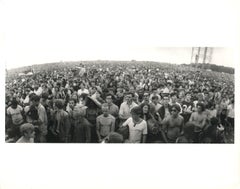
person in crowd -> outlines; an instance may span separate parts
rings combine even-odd
[[[186,123],[183,127],[183,134],[176,139],[176,143],[193,143],[194,141],[194,126],[195,128],[194,124],[187,122],[189,123]]]
[[[115,130],[115,121],[116,119],[110,114],[109,113],[109,108],[107,103],[104,103],[102,106],[102,113],[104,113],[97,117],[96,124],[96,131],[98,138],[98,142],[102,142],[104,139],[104,138],[108,136],[110,132],[114,132]]]
[[[34,91],[33,91],[37,96],[41,96],[42,95],[42,91],[43,91],[42,87],[37,84],[34,86]]]
[[[35,129],[33,125],[29,123],[25,123],[20,126],[20,130],[22,137],[18,139],[16,143],[34,143],[35,133]]]
[[[165,118],[164,119],[162,123],[163,127],[164,132],[165,131],[167,138],[168,142],[173,143],[175,143],[177,138],[179,137],[183,129],[184,124],[184,120],[182,116],[180,114],[179,116],[180,110],[180,106],[176,104],[175,104],[171,106],[170,110],[171,114]]]
[[[74,132],[74,119],[73,112],[76,105],[76,100],[74,99],[69,99],[69,103],[67,104],[66,111],[69,115],[70,125],[71,125],[70,128],[69,135],[70,139],[69,139],[71,142]]]
[[[153,107],[154,107],[155,112],[158,112],[159,110],[162,106],[159,102],[159,97],[157,96],[152,96],[151,100],[152,98],[152,102],[149,104]]]
[[[114,103],[119,107],[120,107],[123,102],[124,98],[124,94],[123,89],[119,87],[118,89],[117,87],[117,91],[115,97]]]
[[[234,116],[235,118],[234,114],[235,116],[234,111],[234,99],[232,99],[230,103],[227,107],[227,120],[230,124],[230,132],[234,133]]]
[[[219,121],[216,117],[212,117],[210,120],[210,123],[206,129],[203,133],[203,135],[200,142],[205,143],[225,143],[224,128],[219,122]]]
[[[109,137],[106,137],[104,141],[101,143],[123,143],[124,142],[123,137],[122,135],[116,132],[112,132],[107,136]]]
[[[16,99],[13,99],[11,102],[11,106],[7,108],[7,113],[6,126],[8,137],[8,138],[12,138],[16,141],[20,136],[20,126],[23,122],[24,124],[24,116],[23,109],[18,103]]]
[[[92,126],[90,122],[84,117],[86,113],[86,112],[83,108],[79,107],[74,107],[73,113],[73,117],[74,121],[73,123],[72,142],[75,143],[90,143],[91,141],[91,128]]]
[[[202,131],[203,133],[203,129],[204,130],[206,126],[207,116],[204,112],[205,111],[205,107],[203,103],[198,103],[197,106],[197,111],[192,113],[190,118],[189,121],[190,122],[195,125],[194,134],[195,132],[194,142],[196,142],[196,143],[200,141],[200,135]]]
[[[170,107],[168,94],[167,96],[166,94],[163,98],[163,105],[159,110],[158,112],[162,120],[170,115]]]
[[[144,92],[143,97],[143,99],[140,105],[143,104],[148,104],[150,109],[149,110],[151,113],[155,111],[155,106],[151,103],[150,102],[150,97],[148,96],[150,96],[148,92]]]
[[[133,94],[133,102],[136,102],[134,103],[139,104],[139,96],[137,92],[136,91],[134,86],[130,86],[129,88],[129,92]]]
[[[217,109],[215,108],[215,104],[211,103],[213,102],[208,102],[207,106],[206,107],[206,111],[207,119],[209,120],[214,117],[217,117]]]
[[[171,107],[173,105],[176,104],[180,107],[180,114],[182,114],[182,108],[180,103],[178,103],[178,97],[177,93],[173,92],[175,93],[171,93],[170,96],[171,96],[169,104],[170,104]]]
[[[97,103],[100,107],[103,102],[104,104],[104,101],[101,96],[101,92],[102,91],[98,90],[90,97],[95,100],[96,104]]]
[[[82,93],[89,94],[89,90],[87,88],[86,90],[86,85],[83,83],[81,83],[80,86],[80,88],[77,93],[79,97],[80,96],[81,96]]]
[[[136,103],[132,101],[133,95],[132,93],[126,93],[125,96],[126,101],[121,104],[119,112],[120,125],[130,117],[131,117],[131,109],[137,106],[137,104]]]
[[[109,93],[107,94],[106,95],[106,102],[108,106],[109,110],[109,113],[116,118],[118,118],[119,111],[119,107],[113,103],[113,95]]]
[[[63,100],[57,99],[56,99],[54,103],[54,107],[56,112],[55,113],[53,118],[54,122],[52,126],[51,131],[55,137],[56,141],[55,142],[65,143],[68,142],[69,138],[69,133],[71,125],[70,124],[69,116],[67,112],[63,110],[64,106]]]
[[[154,100],[152,98],[155,96],[159,97],[156,99],[158,99],[157,103],[160,103],[161,99],[161,97],[158,93],[158,89],[157,88],[153,88],[152,91],[152,93],[149,98],[150,103],[151,102]]]
[[[141,118],[142,111],[141,107],[137,106],[131,109],[131,117],[128,118],[122,125],[122,127],[128,126],[129,128],[129,137],[127,141],[124,142],[131,143],[146,143],[148,131],[147,130],[147,125],[146,121]]]
[[[184,120],[184,121],[186,124],[189,120],[193,111],[194,105],[191,99],[191,93],[189,92],[188,91],[185,95],[184,99],[183,97],[182,106],[182,111],[181,115],[183,116]]]
[[[148,133],[147,138],[147,143],[162,143],[160,142],[165,141],[166,143],[166,139],[165,134],[163,137],[162,135],[163,133],[161,131],[162,128],[161,128],[159,120],[161,119],[159,115],[159,114],[150,111],[150,105],[146,103],[145,104],[141,104],[140,106],[142,109],[142,113],[140,117],[147,122]]]
[[[47,129],[48,123],[47,115],[46,111],[44,107],[40,102],[40,97],[37,95],[35,95],[31,97],[32,106],[36,108],[38,116],[38,122],[37,124],[39,132],[37,136],[36,134],[36,142],[42,142],[40,143],[46,142]]]

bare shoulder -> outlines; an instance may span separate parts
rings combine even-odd
[[[171,116],[167,116],[167,117],[163,119],[163,123],[164,123],[168,122],[171,118]]]
[[[183,116],[179,115],[179,118],[182,122],[184,120]]]
[[[109,117],[114,120],[115,120],[115,117],[110,114],[109,113]]]

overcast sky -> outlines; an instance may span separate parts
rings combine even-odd
[[[5,17],[3,38],[3,59],[7,68],[11,68],[35,64],[60,61],[85,60],[95,60],[99,59],[108,60],[144,60],[175,63],[190,63],[192,46],[218,46],[227,48],[216,48],[214,52],[212,63],[222,65],[234,67],[233,58],[233,52],[230,47],[234,46],[234,12],[231,14],[223,14],[222,10],[227,11],[229,5],[224,1],[218,4],[218,8],[212,18],[205,18],[204,14],[199,15],[197,10],[190,9],[186,11],[177,10],[178,3],[175,2],[174,7],[171,6],[171,1],[168,5],[173,9],[167,10],[155,1],[136,1],[119,1],[115,2],[107,0],[99,1],[92,0],[84,1],[49,1],[45,0],[39,1],[25,0],[21,1],[9,0],[3,2],[3,13]],[[204,8],[209,14],[212,10],[207,8],[204,4],[198,6],[199,9]],[[202,19],[207,30],[198,25]],[[191,1],[184,0],[189,4],[194,5]],[[206,1],[208,4],[215,3]]]

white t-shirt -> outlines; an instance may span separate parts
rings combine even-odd
[[[16,109],[14,109],[10,106],[7,110],[7,115],[11,115],[13,124],[18,125],[22,123],[23,122],[23,118],[21,113],[23,110],[23,109],[19,104]]]
[[[85,90],[79,89],[78,91],[78,95],[79,97],[82,93],[89,94],[89,93],[88,89],[83,89]]]
[[[28,140],[26,140],[23,136],[15,143],[34,143],[34,139],[32,138],[31,138]]]
[[[41,95],[43,90],[42,87],[40,87],[36,90],[34,90],[34,93],[39,96]]]
[[[143,120],[139,123],[135,125],[133,121],[132,117],[128,118],[123,124],[123,126],[127,126],[128,124],[129,128],[129,142],[132,143],[141,143],[142,137],[142,135],[146,135],[147,133],[147,124],[145,120]]]
[[[233,118],[234,118],[234,109],[232,105],[230,103],[230,106],[229,104],[227,108],[228,112],[228,117]]]

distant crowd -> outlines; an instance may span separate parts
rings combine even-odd
[[[73,66],[68,65],[49,69],[42,69],[32,75],[26,75],[6,78],[6,96],[5,103],[6,113],[5,130],[6,142],[13,143],[97,143],[234,143],[234,82],[233,75],[200,70],[190,67],[167,64],[137,64],[109,63],[92,63]]]

